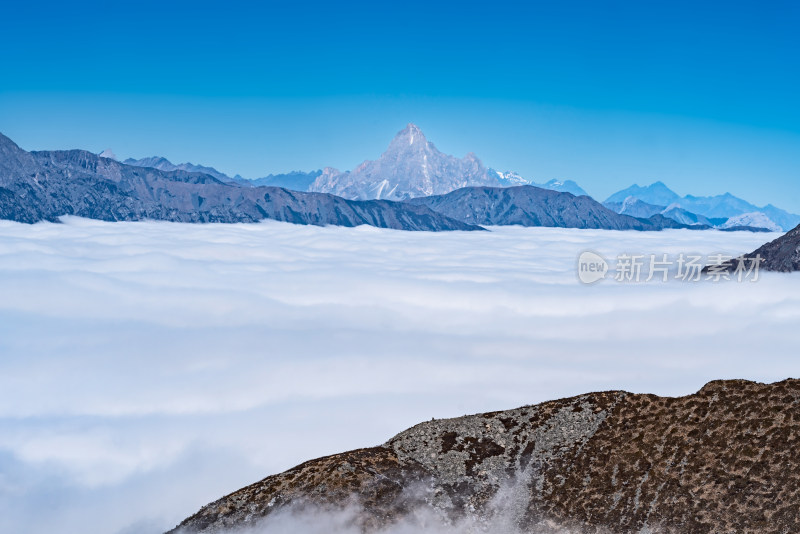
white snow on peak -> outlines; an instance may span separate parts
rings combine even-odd
[[[388,180],[384,179],[378,185],[378,189],[376,194],[376,198],[379,199],[383,198],[382,194],[384,190],[389,184]]]
[[[99,157],[102,157],[111,159],[116,160],[118,159],[111,148],[106,148],[106,149],[102,151],[99,155]]]
[[[749,213],[745,213],[728,219],[720,228],[729,228],[739,226],[746,226],[758,228],[765,228],[771,231],[777,232],[782,231],[781,227],[774,222],[765,214],[761,212],[753,212]]]
[[[623,207],[628,207],[634,205],[638,202],[637,198],[633,196],[629,196],[624,199],[624,200],[622,204]]]

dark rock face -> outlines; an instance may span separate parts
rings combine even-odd
[[[446,216],[466,223],[484,225],[510,225],[623,230],[659,230],[665,228],[686,228],[686,226],[660,216],[651,219],[640,219],[616,213],[588,197],[527,186],[505,187],[468,187],[443,195],[411,199],[406,203],[426,206]]]
[[[723,264],[721,270],[732,272],[741,267],[746,271],[757,257],[761,260],[759,268],[770,271],[787,272],[800,271],[800,225],[781,237],[764,245],[751,253]]]
[[[711,382],[694,395],[672,398],[616,392],[595,393],[518,409],[422,423],[398,435],[382,446],[354,451],[308,462],[279,475],[274,475],[208,505],[171,532],[215,532],[252,524],[276,511],[310,505],[339,508],[354,501],[361,505],[360,526],[367,532],[389,524],[419,508],[436,511],[442,518],[478,517],[478,524],[491,525],[492,516],[499,514],[521,532],[553,532],[558,527],[576,528],[586,533],[619,533],[672,532],[684,534],[738,533],[764,534],[797,532],[800,513],[800,380],[789,380],[769,385],[738,380]]]
[[[476,230],[480,228],[450,219],[421,206],[414,206],[385,201],[354,202],[328,194],[294,192],[274,187],[247,187],[221,181],[210,175],[179,170],[163,171],[155,168],[131,166],[81,150],[28,153],[0,134],[0,218],[29,223],[71,215],[110,221],[161,220],[180,222],[252,222],[269,219],[301,224],[353,226],[365,224],[384,228],[437,231],[448,230]]]
[[[751,257],[760,256],[764,260],[762,267],[770,271],[788,272],[800,270],[800,225],[783,236],[771,242],[764,245],[749,255]]]

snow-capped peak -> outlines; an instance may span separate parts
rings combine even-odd
[[[111,148],[107,148],[100,153],[99,152],[99,157],[107,158],[111,159],[116,160],[118,159],[116,155],[113,152]]]
[[[409,146],[417,145],[424,146],[428,142],[421,130],[413,123],[409,123],[406,127],[397,134],[392,144],[398,144],[398,143]]]
[[[782,228],[773,221],[765,214],[761,212],[752,212],[750,213],[746,213],[732,217],[725,222],[720,228],[730,228],[738,226],[745,226],[757,228],[765,228],[771,231],[777,232],[782,231]]]

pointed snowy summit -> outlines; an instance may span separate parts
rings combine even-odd
[[[386,153],[398,153],[412,151],[419,151],[433,147],[419,127],[410,122],[405,128],[397,133],[387,148]]]
[[[502,186],[495,172],[487,170],[472,152],[461,159],[440,152],[425,136],[418,126],[410,122],[404,129],[397,133],[384,153],[376,160],[367,160],[350,172],[326,171],[309,187],[310,191],[332,193],[350,199],[376,199],[403,200],[416,197],[447,193],[456,189],[469,186]]]

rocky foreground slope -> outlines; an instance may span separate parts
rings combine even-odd
[[[310,461],[281,474],[271,476],[208,505],[177,527],[172,533],[221,532],[259,523],[270,533],[269,518],[280,510],[337,509],[355,503],[360,511],[354,520],[366,533],[426,510],[449,522],[470,518],[478,530],[497,531],[493,521],[500,518],[519,532],[554,532],[564,528],[583,533],[787,533],[800,531],[800,380],[789,380],[769,385],[737,380],[711,382],[691,396],[670,398],[616,391],[590,394],[517,409],[422,423],[400,434],[383,445]]]

